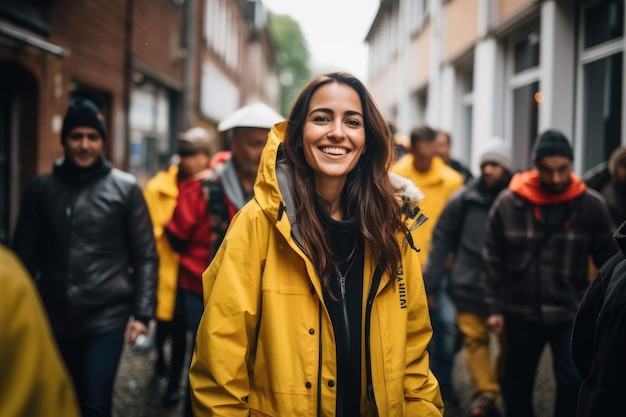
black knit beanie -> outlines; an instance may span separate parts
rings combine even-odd
[[[560,132],[556,130],[546,130],[537,137],[533,150],[533,161],[536,161],[541,158],[549,156],[564,156],[573,161],[573,150],[567,138]]]
[[[95,103],[86,99],[76,99],[70,104],[64,117],[61,135],[61,143],[64,144],[67,136],[70,132],[73,129],[80,126],[85,127],[91,127],[97,129],[100,133],[103,139],[106,140],[107,136],[105,122],[102,113]]]

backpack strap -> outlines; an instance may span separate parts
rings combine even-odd
[[[215,234],[216,237],[212,245],[212,256],[216,253],[223,240],[229,225],[229,216],[224,189],[221,181],[219,177],[214,177],[203,180],[202,185],[202,190],[207,202],[207,212],[212,221],[212,230]]]

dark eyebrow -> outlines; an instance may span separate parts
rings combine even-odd
[[[316,112],[321,112],[329,114],[333,114],[335,112],[331,109],[327,108],[317,108],[312,110],[309,114],[310,115]],[[349,110],[344,113],[344,115],[347,115],[352,116],[357,115],[363,118],[363,116],[360,112],[351,110]]]
[[[355,111],[350,110],[345,112],[345,115],[357,115],[361,117],[361,118],[365,118],[364,117],[360,112],[356,111]]]

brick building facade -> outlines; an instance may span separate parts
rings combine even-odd
[[[62,155],[59,136],[65,109],[74,97],[86,97],[95,101],[103,110],[109,132],[105,152],[114,165],[135,174],[141,182],[165,165],[175,150],[176,134],[189,127],[200,125],[213,130],[222,116],[253,100],[261,100],[278,109],[278,82],[274,52],[263,24],[263,8],[259,0],[112,0],[105,2],[90,0],[3,0],[0,4],[0,241],[8,241],[24,189],[33,176],[49,171],[55,159]]]

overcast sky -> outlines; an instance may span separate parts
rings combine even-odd
[[[337,70],[349,71],[366,83],[367,47],[364,40],[377,11],[381,0],[262,0],[266,7],[276,14],[289,16],[298,22],[308,44],[312,62],[312,68],[315,73]]]

